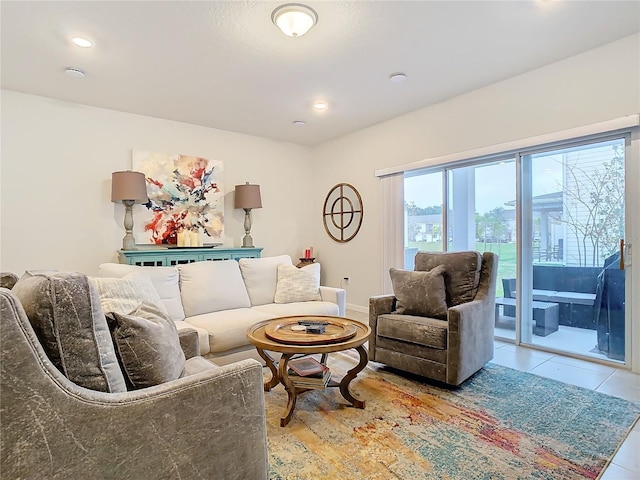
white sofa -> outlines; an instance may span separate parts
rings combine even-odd
[[[221,366],[246,358],[259,358],[255,348],[247,341],[246,332],[248,327],[260,321],[288,315],[324,315],[345,316],[346,294],[344,289],[323,286],[319,286],[319,300],[284,303],[276,303],[275,299],[278,282],[278,267],[282,265],[292,266],[291,258],[287,255],[282,256],[233,260],[195,262],[174,267],[144,267],[112,263],[104,263],[99,266],[99,276],[120,278],[132,272],[138,272],[142,269],[149,276],[165,306],[169,315],[176,323],[178,330],[192,328],[198,332],[200,354]]]

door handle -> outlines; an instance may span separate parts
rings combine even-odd
[[[624,243],[625,245],[624,239],[620,239],[619,245],[620,251],[620,258],[619,267],[620,271],[625,269],[624,256]]]

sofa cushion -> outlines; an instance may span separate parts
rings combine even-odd
[[[442,319],[447,317],[447,307],[444,276],[445,270],[444,266],[440,265],[429,271],[413,271],[390,268],[390,274],[396,300],[396,313],[401,314],[423,316]]]
[[[281,255],[281,256],[257,258],[243,258],[239,260],[239,265],[252,306],[268,304],[273,303],[275,295],[278,276],[278,267],[281,265],[293,265],[289,255]]]
[[[90,280],[99,293],[102,308],[105,313],[116,312],[122,314],[130,314],[134,312],[140,317],[153,319],[159,316],[169,318],[168,313],[151,280],[144,272],[133,272],[121,278],[90,277]]]
[[[405,342],[443,350],[447,348],[447,342],[448,322],[431,318],[409,315],[389,314],[387,315],[379,315],[377,323],[377,335]]]
[[[209,334],[210,350],[211,353],[217,353],[222,352],[239,347],[244,347],[250,344],[246,335],[247,329],[254,324],[264,320],[275,318],[275,316],[261,311],[250,308],[242,308],[208,313],[186,318],[185,322],[207,330]]]
[[[143,272],[148,275],[163,303],[171,319],[176,320],[183,320],[185,316],[180,293],[179,274],[177,267],[150,267],[111,263],[104,263],[99,265],[98,274],[101,277],[107,277],[120,278],[133,272]]]
[[[161,384],[179,378],[185,366],[185,356],[181,348],[176,327],[173,320],[166,316],[157,315],[153,318],[145,312],[145,317],[139,316],[139,312],[135,311],[130,314],[122,314],[114,311],[108,314],[110,326],[115,347],[125,378],[132,389],[139,389]]]
[[[251,306],[248,294],[237,261],[233,260],[225,260],[221,261],[202,261],[178,266],[180,274],[180,286],[184,310],[187,318],[211,312],[240,308],[247,308]]]
[[[297,302],[282,304],[276,304],[274,303],[252,307],[252,310],[257,310],[276,316],[309,315],[324,315],[339,316],[339,309],[338,305],[332,302],[320,301],[314,301],[310,302]]]
[[[471,301],[475,298],[479,284],[480,272],[482,264],[482,257],[480,253],[475,251],[465,251],[461,252],[418,252],[415,257],[415,271],[428,271],[439,265],[443,265],[446,271],[445,276],[445,284],[447,296],[447,303],[450,307]]]
[[[278,268],[278,278],[275,295],[274,299],[275,303],[288,303],[295,302],[316,301],[321,300],[319,288],[320,284],[320,263],[314,263],[300,268],[291,265],[280,265]]]
[[[19,299],[44,349],[51,361],[70,381],[89,389],[112,393],[126,391],[125,381],[120,369],[105,316],[101,308],[99,295],[85,274],[65,272],[26,272],[13,288],[13,292]]]

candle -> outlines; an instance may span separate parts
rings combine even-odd
[[[184,247],[188,247],[191,246],[191,237],[189,229],[184,232],[183,240],[183,245]]]
[[[177,246],[180,247],[184,246],[184,234],[183,230],[179,230],[177,234]]]
[[[190,232],[190,244],[193,248],[194,247],[200,246],[199,239],[199,234],[198,230],[193,230],[191,231]]]

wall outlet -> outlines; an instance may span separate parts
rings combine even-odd
[[[350,280],[350,278],[348,277],[343,277],[343,281],[345,284],[349,284]]]

